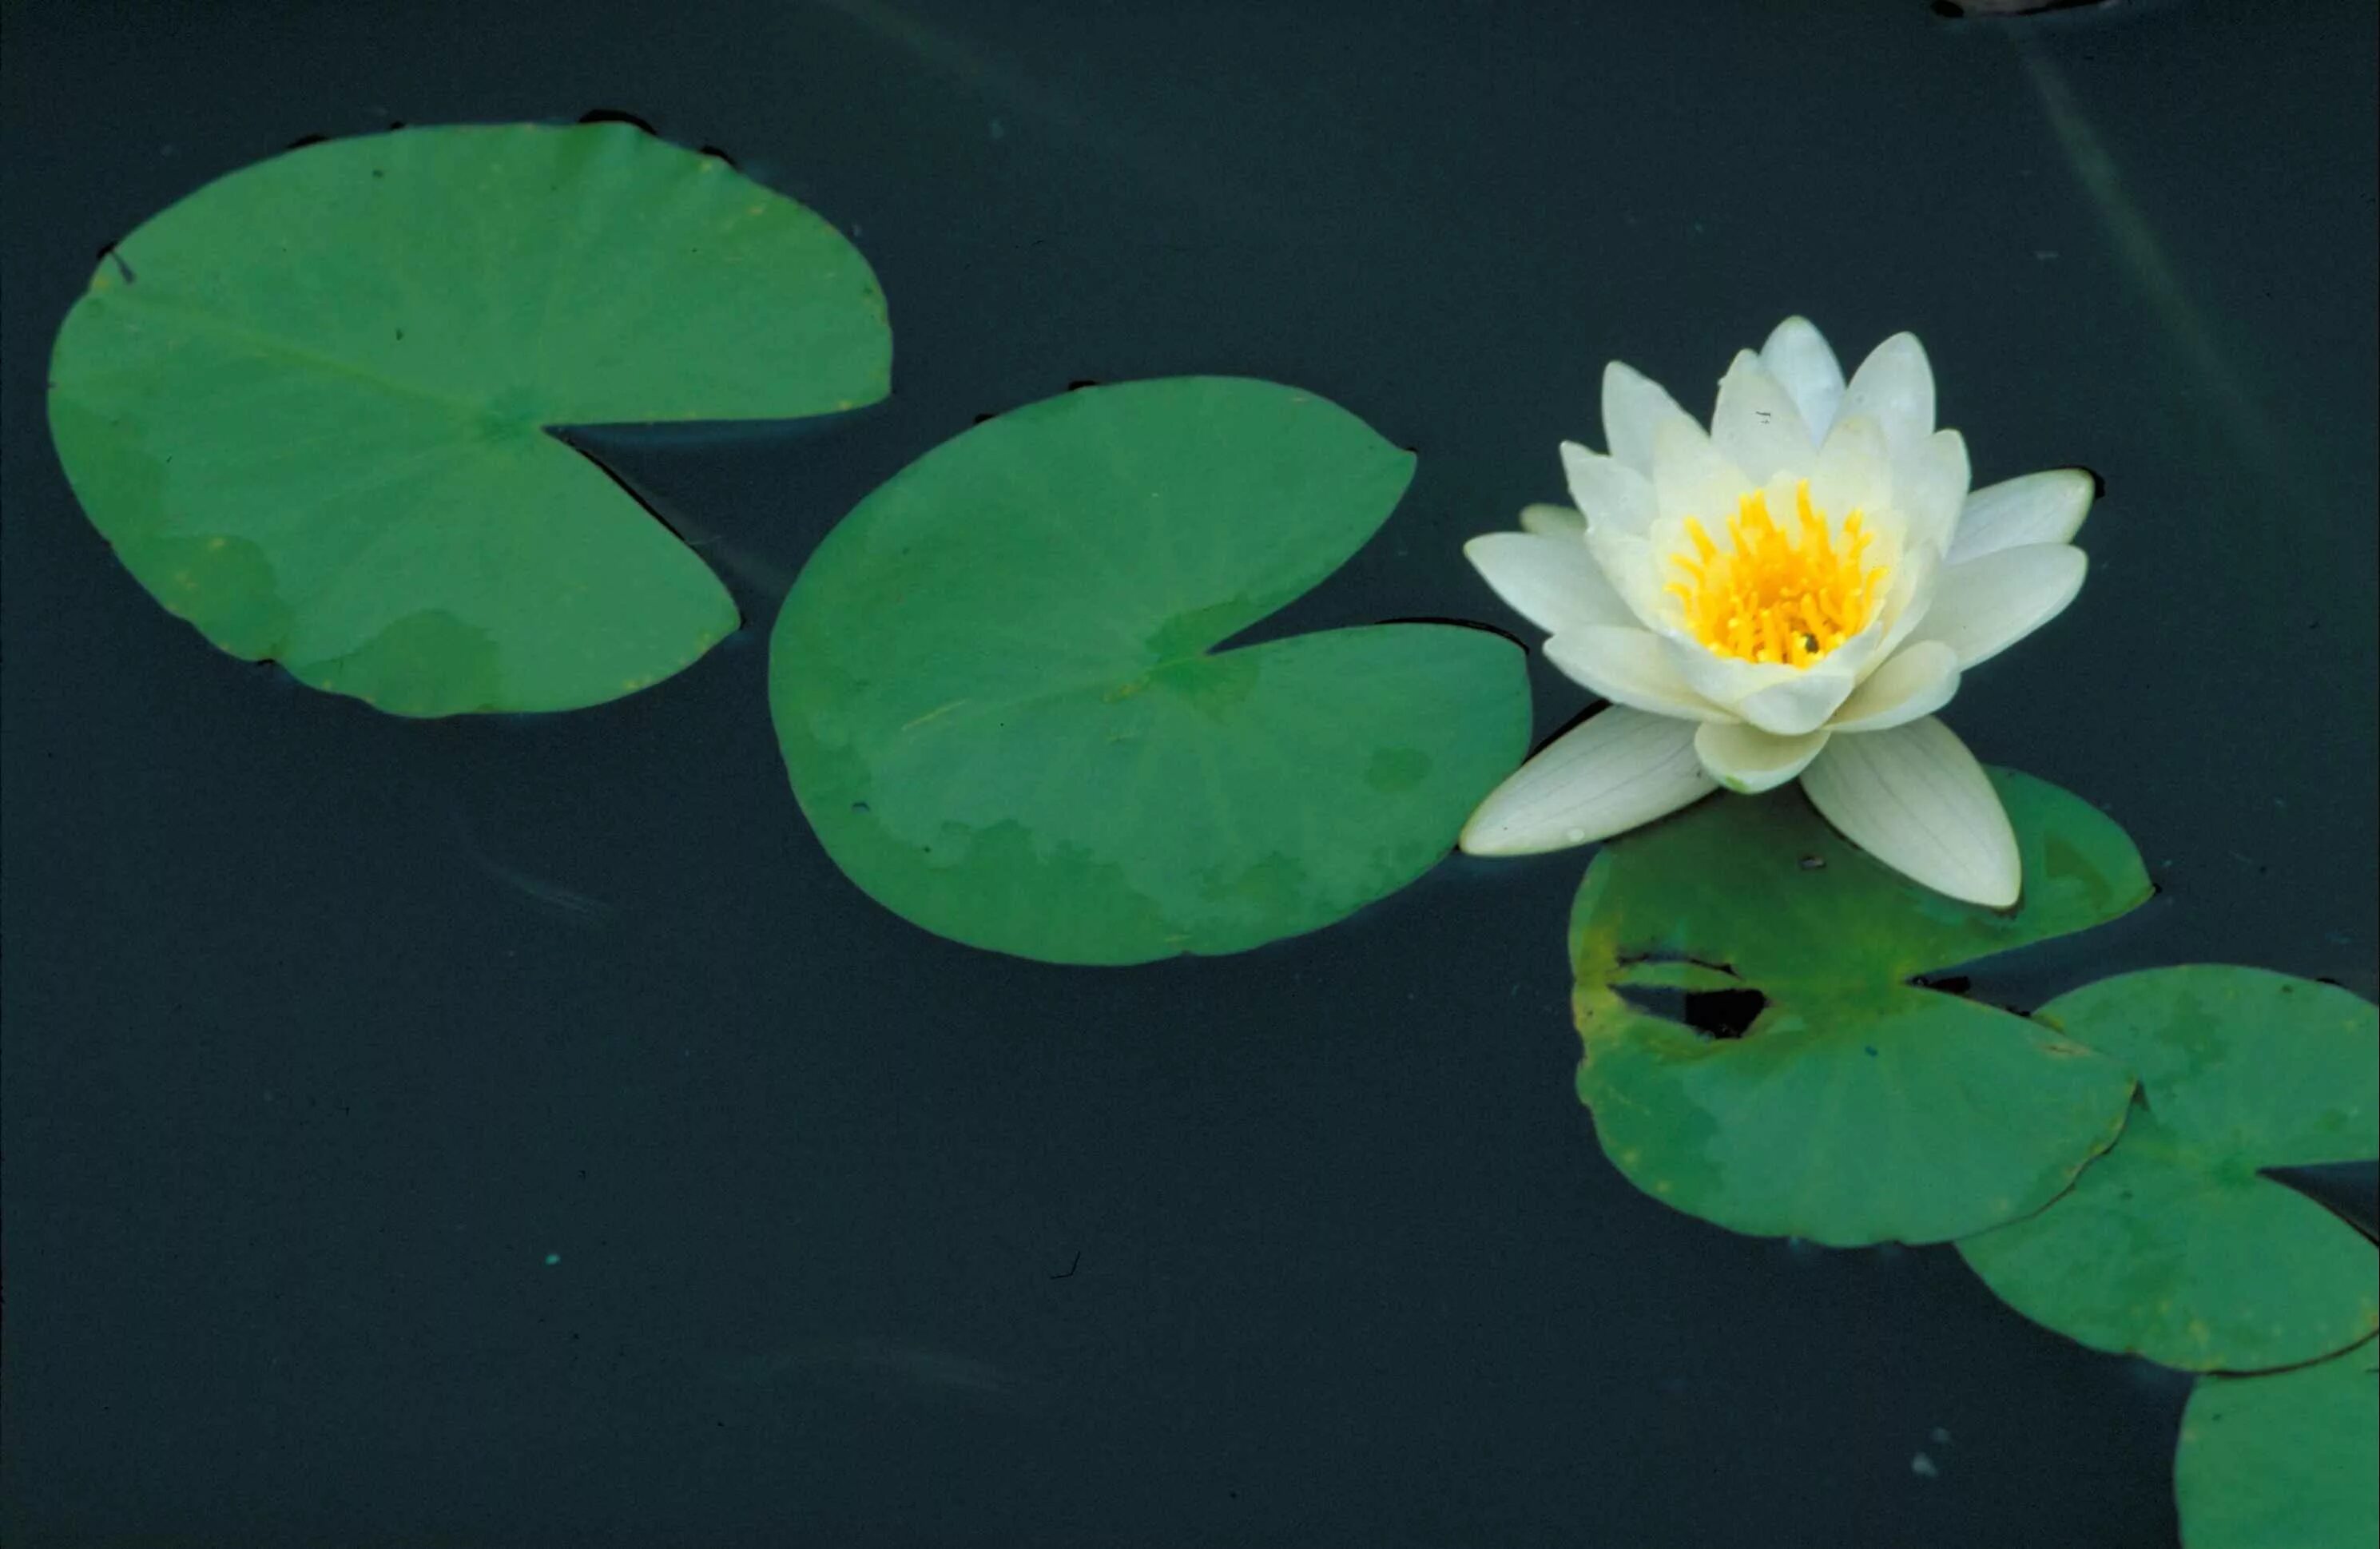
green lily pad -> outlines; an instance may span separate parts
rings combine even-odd
[[[2025,863],[2023,902],[2006,914],[1956,902],[1899,877],[1840,839],[1792,788],[1754,797],[1725,795],[1605,845],[1581,886],[1572,917],[1574,1010],[1584,1047],[1576,1082],[1608,1156],[1633,1183],[1674,1206],[1740,1232],[1798,1236],[1832,1246],[1949,1240],[2040,1209],[2120,1131],[2132,1081],[2121,1064],[2015,1014],[1905,983],[1908,977],[2100,924],[2140,903],[2151,891],[2137,853],[2119,827],[2073,795],[2021,774],[1993,771]],[[1675,993],[1757,1004],[1739,1036],[1712,1036],[1651,1003]]]
[[[565,424],[816,416],[881,398],[889,384],[890,340],[881,295],[864,258],[820,217],[726,166],[618,124],[414,128],[307,146],[225,176],[149,220],[107,252],[61,329],[51,365],[50,425],[66,473],[93,524],[155,599],[236,657],[282,661],[299,681],[405,715],[565,709],[618,697],[684,669],[740,622],[731,597],[702,562],[590,460],[544,432]]]
[[[2338,987],[2251,968],[2194,964],[2118,975],[2059,997],[2036,1012],[2036,1020],[2131,1067],[2142,1092],[2120,1141],[2047,1210],[1959,1244],[1968,1263],[1996,1293],[2025,1315],[2096,1349],[2134,1353],[2181,1369],[2248,1371],[2299,1364],[2360,1342],[2380,1326],[2380,1256],[2368,1238],[2299,1192],[2259,1175],[2259,1168],[2361,1160],[2380,1155],[2380,1018],[2372,1005]]]
[[[1851,984],[1888,985],[2089,928],[2123,915],[2154,893],[2136,848],[2121,828],[2089,804],[2054,785],[2013,770],[1987,770],[2015,829],[2022,868],[2022,894],[2017,908],[2004,912],[1960,902],[1911,881],[1853,847],[1822,820],[1794,784],[1757,796],[1719,794],[1666,820],[1615,839],[1598,853],[1577,897],[1572,924],[1620,962],[1682,958],[1719,966],[1761,987],[1804,984],[1830,993]]]
[[[1407,883],[1447,853],[1469,811],[1525,751],[1529,717],[1524,656],[1503,637],[1461,626],[1405,623],[1331,630],[1220,651],[1212,647],[1318,584],[1373,534],[1406,488],[1414,460],[1329,401],[1276,383],[1184,377],[1083,390],[1014,410],[938,446],[872,493],[819,546],[787,599],[771,639],[771,703],[795,792],[830,855],[871,897],[929,930],[980,947],[1055,962],[1125,964],[1181,953],[1227,953],[1326,925]]]
[[[2185,1410],[2175,1466],[2175,1492],[2185,1549],[2368,1549],[2380,1536],[2380,1357],[2370,1340],[2345,1352],[2311,1365],[2268,1374],[2200,1377]]]

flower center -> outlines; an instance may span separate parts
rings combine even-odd
[[[1873,539],[1857,509],[1848,513],[1838,535],[1812,502],[1806,478],[1796,487],[1797,533],[1777,525],[1760,490],[1741,497],[1737,513],[1728,520],[1725,546],[1714,541],[1694,516],[1685,517],[1684,527],[1694,551],[1670,556],[1682,577],[1665,587],[1683,604],[1686,626],[1694,638],[1715,653],[1749,661],[1806,667],[1836,647],[1869,622],[1889,567],[1861,563]]]

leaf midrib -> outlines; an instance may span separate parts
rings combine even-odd
[[[969,724],[980,711],[1009,710],[1095,692],[1105,701],[1108,695],[1137,679],[1145,684],[1169,670],[1207,667],[1224,660],[1335,635],[1417,627],[1447,627],[1424,624],[1374,623],[1340,626],[1263,641],[1219,651],[1209,647],[1133,669],[1120,678],[1111,675],[1037,688],[1029,692],[995,698],[979,697],[961,699],[911,720],[893,732],[896,738],[930,719],[938,730],[954,724]]]
[[[179,305],[126,285],[89,294],[111,306],[128,306],[252,345],[258,354],[298,362],[329,374],[369,383],[394,395],[423,401],[480,419],[497,420],[487,401],[456,397],[411,381],[378,373],[281,335],[228,319],[200,307]]]

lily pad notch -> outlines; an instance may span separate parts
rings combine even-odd
[[[145,589],[230,655],[281,661],[299,681],[407,716],[579,708],[644,688],[688,666],[740,622],[719,577],[605,468],[546,431],[565,426],[817,417],[874,403],[889,391],[892,341],[881,290],[859,251],[817,214],[709,156],[608,122],[419,127],[310,144],[224,176],[150,219],[109,249],[61,329],[52,359],[49,418],[62,465],[89,517]]]

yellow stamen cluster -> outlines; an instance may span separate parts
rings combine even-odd
[[[1797,487],[1798,534],[1779,527],[1759,490],[1743,496],[1727,525],[1728,546],[1718,546],[1693,515],[1684,520],[1694,555],[1676,554],[1671,560],[1684,577],[1665,587],[1683,604],[1686,625],[1697,640],[1717,653],[1749,661],[1806,667],[1832,650],[1869,622],[1889,567],[1861,563],[1873,538],[1857,509],[1846,515],[1838,537],[1811,502],[1807,479]]]

